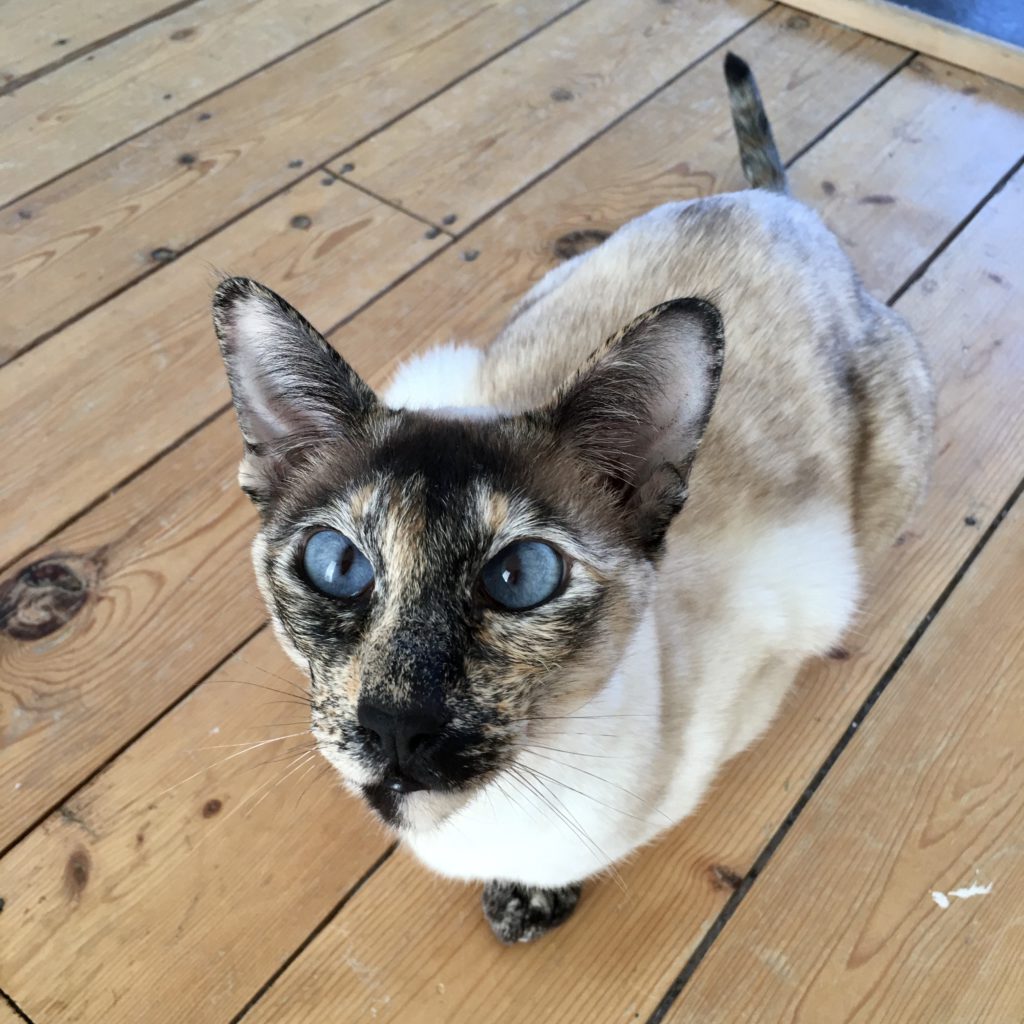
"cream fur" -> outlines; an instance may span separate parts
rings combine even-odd
[[[837,645],[856,612],[864,554],[886,546],[920,497],[930,454],[931,389],[916,343],[896,316],[865,293],[836,242],[814,213],[786,196],[748,192],[662,207],[629,224],[596,249],[557,268],[525,297],[498,338],[485,351],[449,346],[418,357],[401,368],[387,396],[390,404],[466,416],[468,409],[515,411],[542,405],[596,345],[642,311],[673,297],[708,296],[723,311],[727,359],[720,397],[692,476],[689,502],[674,524],[641,622],[594,700],[530,739],[560,752],[549,760],[524,752],[521,760],[553,778],[548,793],[527,790],[499,777],[441,824],[416,803],[430,794],[410,795],[408,844],[425,863],[443,874],[466,879],[507,879],[544,887],[563,886],[604,870],[695,810],[721,764],[756,739],[773,718],[802,660]]]

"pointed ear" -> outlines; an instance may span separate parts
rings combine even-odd
[[[375,394],[322,337],[293,307],[269,289],[245,278],[228,278],[219,285],[213,298],[213,319],[247,453],[240,467],[240,484],[259,507],[264,507],[283,484],[289,472],[321,444],[360,438],[372,413],[379,407]]]
[[[638,542],[650,556],[658,552],[670,523],[686,501],[689,474],[713,408],[723,365],[724,344],[722,319],[716,307],[702,299],[690,298],[668,301],[642,314],[593,353],[585,366],[565,386],[547,412],[561,441],[569,444],[615,496],[632,522]]]

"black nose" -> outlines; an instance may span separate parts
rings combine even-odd
[[[395,708],[364,700],[359,703],[357,713],[358,721],[367,734],[366,739],[387,761],[392,770],[419,782],[422,769],[430,768],[430,754],[446,724],[446,719],[441,712],[426,708]]]

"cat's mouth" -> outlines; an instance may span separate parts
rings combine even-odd
[[[411,750],[408,744],[393,748],[376,737],[368,736],[366,727],[328,728],[314,719],[313,732],[322,753],[341,775],[349,789],[362,797],[373,812],[388,826],[399,831],[423,831],[436,827],[462,807],[507,765],[517,744],[518,727],[501,729],[473,723],[445,729],[429,741],[423,740]]]
[[[373,811],[390,827],[399,831],[418,832],[428,831],[438,826],[467,803],[476,787],[471,785],[458,788],[430,789],[421,786],[415,789],[404,789],[385,782],[363,784],[360,788],[364,798]]]

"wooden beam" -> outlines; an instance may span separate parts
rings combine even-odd
[[[1024,50],[1005,41],[982,35],[967,29],[885,0],[786,0],[787,5],[821,17],[828,18],[858,30],[1019,87],[1024,87]]]

